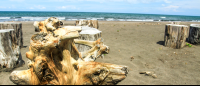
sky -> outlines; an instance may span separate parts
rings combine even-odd
[[[121,13],[134,13],[153,14],[158,14],[177,15],[183,15],[200,16],[200,0],[1,0],[0,3],[0,11],[54,11],[73,12],[102,12]]]

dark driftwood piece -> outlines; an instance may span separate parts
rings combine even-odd
[[[190,27],[189,36],[188,41],[192,44],[200,44],[200,24],[191,24]]]
[[[23,63],[23,61],[21,56],[20,47],[14,43],[17,42],[12,40],[14,39],[10,36],[13,31],[14,33],[14,29],[3,29],[5,30],[0,30],[0,71],[10,71],[14,68],[22,65]]]
[[[23,48],[23,38],[22,27],[22,23],[12,22],[0,22],[0,30],[5,29],[14,29],[14,32],[11,33],[11,37],[13,38],[13,41],[15,41],[16,45],[19,45],[21,49],[22,46]]]
[[[165,29],[165,33],[164,40],[165,41],[164,46],[174,48],[179,49],[185,46],[186,38],[187,38],[189,34],[189,30],[188,26],[182,25],[171,24],[167,24]]]

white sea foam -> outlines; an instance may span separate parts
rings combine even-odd
[[[155,21],[152,19],[141,20],[131,19],[127,19],[127,21]]]
[[[104,18],[102,17],[100,18],[91,18],[91,20],[104,20]]]
[[[191,20],[193,21],[189,21],[192,22],[200,22],[200,20]]]
[[[119,21],[127,21],[124,19],[116,19]]]
[[[42,21],[51,17],[21,17],[23,18],[17,20],[21,21],[19,20],[26,21]],[[65,17],[56,17],[60,20],[65,20]]]
[[[68,21],[75,21],[79,19],[77,19],[65,19]]]
[[[110,18],[106,19],[106,21],[114,21],[114,19],[113,18]]]
[[[165,19],[167,17],[159,17]]]
[[[29,21],[42,21],[49,18],[50,17],[23,17],[20,19],[18,20]]]
[[[58,18],[60,20],[65,20],[65,17],[55,17]]]
[[[0,17],[0,19],[10,19],[10,17]]]

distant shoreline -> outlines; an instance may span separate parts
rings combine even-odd
[[[50,17],[56,17],[60,20],[70,21],[81,20],[90,20],[107,21],[134,21],[138,22],[145,21],[161,21],[174,22],[179,21],[196,22],[200,22],[200,16],[194,16],[170,15],[166,15],[150,14],[146,14],[128,13],[112,13],[94,12],[54,12],[34,11],[0,11],[0,22],[7,21],[41,21],[46,19]]]
[[[153,15],[160,15],[173,16],[195,16],[193,15],[182,15],[168,14],[155,14],[141,13],[127,13],[113,12],[79,12],[73,11],[75,12],[71,11],[0,11],[0,13],[3,12],[52,12],[52,13],[56,12],[60,12],[63,13],[61,12],[66,13],[110,13],[123,14],[140,14]],[[194,17],[198,17],[200,16],[196,16]]]

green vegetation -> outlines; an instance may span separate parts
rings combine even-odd
[[[189,47],[192,47],[192,45],[188,43],[185,44]]]

